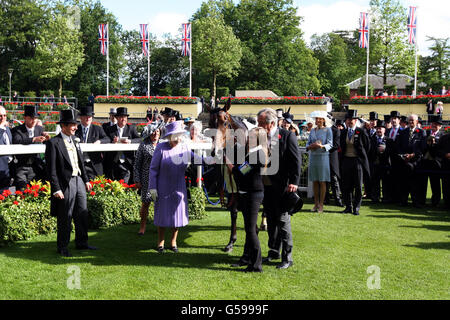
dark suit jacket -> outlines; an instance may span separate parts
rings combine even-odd
[[[13,142],[14,144],[18,144],[27,145],[33,144],[33,138],[29,138],[28,132],[25,123],[21,125],[13,128],[12,132]],[[27,165],[28,160],[32,160],[35,163],[41,164],[41,160],[38,154],[30,154],[26,155],[16,155],[17,163],[17,167]],[[42,136],[43,132],[44,132],[44,128],[40,126],[34,126],[34,137]]]
[[[419,159],[422,155],[426,148],[426,133],[423,129],[417,128],[414,129],[413,137],[412,137],[411,141],[409,140],[410,134],[410,128],[402,130],[396,142],[398,146],[398,154],[407,154],[415,153],[415,158]]]
[[[52,194],[60,190],[64,193],[68,187],[72,175],[73,169],[68,152],[61,134],[58,135],[46,142],[46,148],[45,157],[47,168],[48,177],[50,178],[51,192]],[[64,212],[64,201],[51,196],[51,216],[57,216],[59,212]],[[81,177],[85,184],[89,182],[82,159],[81,151],[77,143],[78,164],[81,171]]]
[[[382,142],[386,147],[385,151],[381,154],[378,150],[380,143],[378,142],[378,138],[376,134],[370,138],[371,142],[371,148],[369,154],[370,162],[371,164],[386,168],[391,166],[390,165],[390,158],[388,142],[388,138],[385,136],[382,137]]]
[[[336,174],[339,179],[340,177],[339,157],[340,141],[340,131],[342,130],[338,129],[334,124],[331,128],[333,137],[333,147],[329,150],[330,166],[330,172]]]
[[[0,187],[3,187],[9,185],[10,180],[9,169],[9,156],[0,156]],[[4,136],[5,130],[11,144],[12,142],[12,136],[11,131],[7,126],[6,129],[7,130],[0,128],[0,145],[5,145],[6,143]]]
[[[87,143],[93,143],[99,140],[102,143],[110,143],[111,139],[107,136],[102,127],[95,125],[91,124],[88,132]],[[91,161],[93,165],[96,175],[99,176],[103,175],[103,154],[100,152],[90,152],[88,154]],[[83,138],[82,127],[80,123],[75,134],[84,144]]]
[[[450,160],[445,158],[445,154],[450,153],[450,133],[444,133],[446,134],[442,135],[438,142],[437,150],[437,154],[442,160],[442,168],[445,170],[450,170]]]
[[[289,184],[299,185],[301,172],[301,165],[300,154],[297,139],[294,133],[281,128],[275,133],[274,139],[276,144],[272,146],[271,164],[273,166],[274,156],[273,152],[278,149],[278,155],[279,167],[276,174],[267,176],[269,177],[274,188],[279,191],[280,196],[282,195]]]
[[[122,136],[124,137],[128,137],[129,140],[131,140],[131,143],[141,143],[141,138],[134,126],[127,124],[124,129]],[[116,125],[112,126],[107,130],[106,135],[110,138],[111,142],[113,141],[116,136],[119,136],[117,123]],[[134,162],[135,154],[133,151],[124,152],[124,154],[127,162],[132,166]],[[106,158],[107,160],[112,161],[117,160],[118,152],[108,152]]]
[[[354,139],[354,146],[357,156],[358,160],[362,167],[366,177],[370,177],[370,168],[368,159],[368,155],[370,151],[370,145],[369,138],[367,134],[367,131],[361,128],[356,128],[354,134],[353,133]],[[342,163],[342,159],[345,154],[347,146],[346,140],[348,135],[348,128],[341,131],[340,141],[341,151],[341,165]]]
[[[109,121],[107,122],[102,124],[102,127],[105,133],[107,133],[108,129],[110,129],[110,127],[112,127]]]

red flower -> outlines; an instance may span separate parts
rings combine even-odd
[[[2,201],[6,198],[4,196],[0,195],[0,201]]]
[[[13,203],[14,205],[18,205],[20,203],[18,201],[14,201]]]
[[[104,188],[104,184],[100,184],[100,187],[103,188]]]
[[[19,191],[21,190],[16,190],[15,194],[18,195],[23,195],[23,192]]]
[[[418,129],[416,129],[416,133],[419,133],[421,131]]]
[[[96,193],[93,191],[91,191],[90,194],[91,196],[95,196]]]
[[[12,194],[10,190],[7,189],[3,191],[3,196],[6,197],[7,197]]]
[[[281,139],[281,135],[279,133],[278,135],[278,139]]]

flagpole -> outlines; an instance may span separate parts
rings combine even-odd
[[[417,6],[415,10],[416,16],[416,25],[415,46],[415,68],[414,85],[414,93],[413,97],[414,99],[417,95],[417,67],[418,63],[417,46],[417,34],[418,36],[417,27]]]
[[[190,24],[190,43],[190,55],[189,59],[190,63],[190,73],[189,84],[190,82],[189,91],[189,97],[192,97],[192,53],[193,49],[192,42],[192,25]]]
[[[106,91],[106,95],[109,96],[109,49],[110,45],[109,40],[109,33],[110,35],[109,28],[109,23],[107,23],[106,26],[107,26],[106,31],[107,29],[107,37],[108,35],[107,42],[107,80]]]
[[[366,72],[366,82],[365,93],[366,99],[368,96],[368,85],[369,65],[369,61],[370,35],[370,27],[369,18],[369,14],[367,14],[368,33],[367,42],[367,53]],[[364,37],[364,34],[363,35]]]
[[[150,92],[150,38],[149,25],[150,25],[149,23],[147,28],[148,40],[148,48],[147,52],[148,68],[148,89],[147,93],[149,97],[151,95]]]

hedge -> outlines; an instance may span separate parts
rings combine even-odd
[[[407,95],[397,96],[371,96],[367,97],[361,96],[355,96],[351,98],[351,104],[426,104],[431,98],[435,104],[439,101],[441,101],[444,103],[450,103],[450,94],[445,95],[420,95],[415,97]]]
[[[326,100],[322,97],[316,97],[294,96],[287,96],[283,97],[270,97],[266,98],[260,97],[237,97],[231,98],[231,104],[268,104],[272,105],[276,104],[285,105],[294,105],[298,104],[305,105],[303,104],[310,105],[319,105],[326,104]],[[222,97],[220,101],[224,102],[230,98],[228,97]]]
[[[120,103],[135,104],[133,103],[140,104],[196,104],[199,99],[194,97],[178,96],[97,96],[95,99],[95,103]]]

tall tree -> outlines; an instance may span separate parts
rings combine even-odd
[[[414,63],[415,59],[414,52],[414,47],[407,43],[407,29],[406,25],[407,19],[407,11],[398,0],[370,0],[370,7],[371,23],[370,32],[370,62],[374,71],[379,74],[383,75],[384,84],[386,84],[387,76],[391,74],[403,73],[411,75],[414,74]]]
[[[214,17],[206,17],[194,21],[192,27],[193,34],[195,34],[195,40],[192,47],[193,53],[193,65],[204,72],[209,74],[211,79],[211,95],[216,97],[216,81],[218,76],[231,77],[237,73],[242,55],[240,40],[235,36],[231,27],[225,25],[222,18]]]
[[[419,79],[438,92],[443,86],[450,86],[450,51],[449,38],[440,39],[438,38],[428,37],[427,41],[433,42],[429,49],[431,52],[430,56],[421,57],[420,62],[420,70]]]

